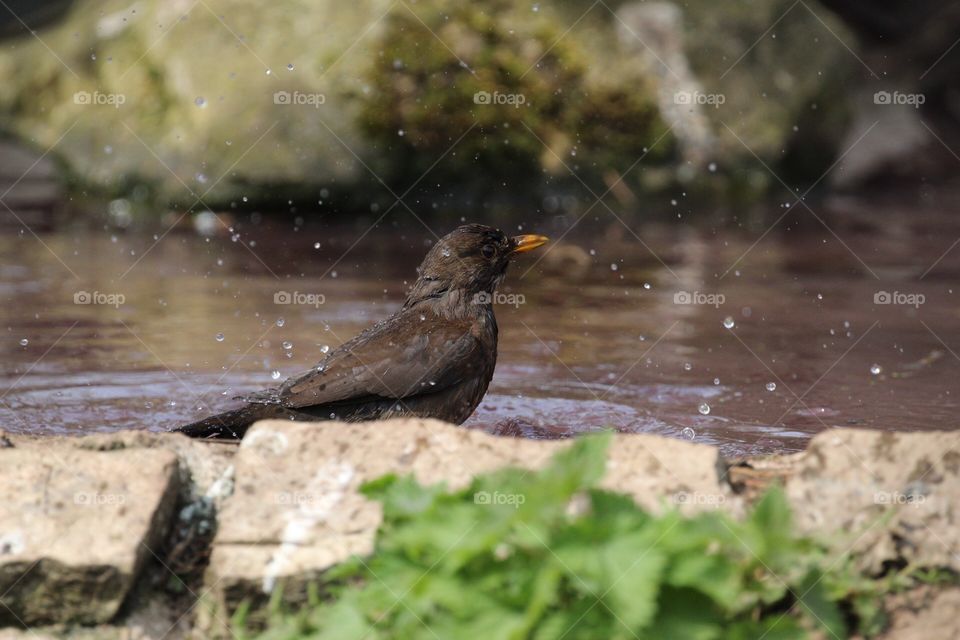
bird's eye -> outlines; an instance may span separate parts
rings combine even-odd
[[[481,253],[485,258],[489,259],[493,257],[496,252],[496,248],[491,244],[485,244],[481,249]]]

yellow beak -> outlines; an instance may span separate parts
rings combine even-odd
[[[516,236],[511,239],[514,246],[513,253],[520,253],[530,251],[539,247],[548,242],[550,240],[546,236],[531,234]]]

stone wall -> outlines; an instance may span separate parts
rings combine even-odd
[[[244,602],[251,606],[247,619],[255,623],[278,588],[291,605],[304,601],[310,582],[322,582],[324,571],[354,554],[370,553],[381,517],[380,506],[358,493],[360,484],[388,473],[413,474],[420,482],[464,486],[475,475],[508,465],[537,469],[570,441],[537,441],[497,437],[431,420],[395,420],[365,424],[262,422],[254,426],[240,445],[192,441],[180,435],[131,432],[74,438],[0,437],[0,637],[33,637],[37,631],[50,637],[204,637],[227,633],[228,622]],[[738,516],[770,481],[783,481],[799,530],[820,537],[841,553],[852,552],[867,573],[905,564],[960,572],[960,533],[955,524],[960,503],[960,433],[903,433],[839,429],[818,434],[802,454],[736,461],[724,460],[714,447],[654,436],[618,434],[609,451],[604,487],[631,495],[641,506],[654,511],[676,507],[686,512],[722,508]],[[955,591],[943,590],[901,599],[889,638],[908,638],[928,618],[957,637],[960,625],[944,612],[956,598]]]

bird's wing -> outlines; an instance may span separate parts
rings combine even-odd
[[[315,369],[286,381],[279,389],[279,403],[290,408],[305,407],[372,396],[388,398],[403,398],[436,391],[457,383],[472,373],[482,359],[482,346],[470,320],[456,321],[439,318],[431,312],[424,314],[412,309],[406,309],[384,322],[369,329],[335,350]]]

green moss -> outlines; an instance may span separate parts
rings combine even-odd
[[[467,4],[430,0],[406,7],[398,5],[385,20],[378,56],[367,73],[371,90],[362,96],[361,129],[376,142],[381,169],[394,177],[416,178],[449,151],[433,171],[454,175],[462,182],[494,182],[509,178],[528,178],[545,171],[566,176],[565,164],[577,163],[578,172],[635,159],[666,130],[657,111],[651,79],[621,76],[616,83],[594,81],[584,62],[598,58],[596,50],[588,54],[573,32],[565,34],[560,21],[546,10],[534,12],[501,0],[484,0]]]

